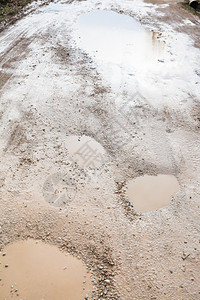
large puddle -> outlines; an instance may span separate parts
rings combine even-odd
[[[161,36],[153,32],[145,30],[143,26],[137,21],[134,18],[116,13],[112,11],[101,10],[95,11],[81,15],[78,20],[79,31],[82,45],[87,51],[97,58],[102,59],[101,61],[119,64],[122,63],[128,63],[135,66],[136,64],[141,67],[141,63],[147,62],[151,59],[155,58],[158,54],[162,52],[164,44],[159,40]]]
[[[150,176],[146,175],[135,179],[131,181],[127,184],[127,192],[129,199],[133,204],[136,211],[139,212],[146,212],[155,210],[161,208],[170,204],[172,198],[179,189],[179,185],[177,180],[174,176],[170,175],[165,175],[161,174],[157,176]]]
[[[176,105],[176,100],[180,95],[180,101],[189,92],[192,94],[198,92],[198,86],[199,78],[195,71],[195,66],[199,56],[198,50],[191,46],[191,42],[187,36],[179,33],[175,33],[170,26],[165,26],[165,29],[161,31],[156,30],[153,24],[149,27],[142,24],[132,17],[107,10],[96,10],[80,15],[74,25],[73,39],[77,48],[81,48],[84,52],[88,53],[91,58],[90,63],[94,63],[96,68],[102,79],[109,84],[113,91],[121,93],[124,92],[134,96],[135,92],[139,93],[155,104],[166,101],[172,105]],[[147,17],[147,23],[149,22]]]
[[[78,18],[77,25],[78,31],[77,42],[93,59],[99,62],[99,65],[104,64],[104,75],[108,77],[109,80],[118,82],[123,76],[122,72],[126,73],[125,75],[133,76],[137,74],[137,78],[145,72],[152,72],[152,68],[159,67],[163,60],[163,54],[165,45],[163,41],[160,40],[162,34],[146,30],[139,22],[134,19],[134,18],[111,11],[103,10],[97,10],[82,15]]]
[[[14,243],[6,247],[0,254],[1,258],[0,271],[0,299],[6,299],[55,300],[55,299],[64,300],[68,299],[73,300],[85,299],[86,295],[91,293],[92,286],[90,277],[83,263],[76,258],[68,254],[63,253],[55,246],[51,246],[44,243],[31,240],[27,240]]]

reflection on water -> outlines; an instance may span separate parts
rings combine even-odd
[[[134,64],[155,58],[163,49],[164,43],[159,41],[160,35],[157,33],[145,30],[141,24],[133,18],[110,11],[94,11],[89,13],[81,15],[78,20],[79,31],[83,47],[95,56],[103,61],[119,63],[127,60],[127,55],[131,55],[128,59],[129,64]]]
[[[119,77],[124,77],[124,75],[135,75],[139,78],[140,74],[151,72],[153,67],[155,68],[155,64],[159,65],[159,59],[162,60],[165,46],[164,42],[161,39],[161,34],[147,30],[137,21],[132,17],[119,14],[112,11],[99,10],[98,11],[94,11],[79,16],[77,23],[77,44],[83,49],[90,54],[91,57],[98,62],[103,69],[104,75],[112,81],[119,81]]]

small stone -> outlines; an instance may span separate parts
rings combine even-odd
[[[5,268],[8,268],[8,264],[7,265],[6,263]]]
[[[2,256],[6,256],[6,253],[3,253]]]
[[[110,280],[108,279],[106,279],[105,282],[106,283],[110,284]]]

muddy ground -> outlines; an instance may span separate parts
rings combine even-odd
[[[0,36],[0,137],[0,247],[4,246],[15,241],[30,238],[39,239],[55,245],[83,259],[97,284],[97,292],[92,299],[173,299],[195,300],[200,299],[200,220],[199,215],[200,195],[199,180],[200,166],[200,106],[199,102],[200,70],[199,50],[200,32],[200,19],[172,1],[157,2],[125,1],[62,1],[65,8],[65,15],[55,7],[39,6],[39,2],[31,4],[36,10],[2,32]],[[117,93],[102,76],[91,57],[76,45],[73,38],[73,25],[79,15],[94,9],[105,9],[133,16],[148,28],[163,32],[170,27],[175,39],[185,33],[189,47],[184,50],[186,54],[180,67],[184,69],[185,59],[191,63],[191,69],[185,85],[174,91],[174,96],[166,93],[156,106],[149,95],[148,102],[144,100],[142,92],[135,90],[131,96],[118,89]],[[180,189],[169,206],[153,212],[136,214],[133,205],[128,201],[125,191],[127,181],[143,174],[172,174],[179,180]],[[104,163],[97,167],[82,168],[72,161],[68,149],[67,138],[72,135],[91,137],[103,146],[106,153]],[[120,114],[116,102],[129,100],[137,101],[130,121]],[[162,90],[158,89],[158,96]]]

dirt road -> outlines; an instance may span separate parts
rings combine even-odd
[[[200,247],[200,220],[199,216],[200,186],[200,131],[200,65],[199,36],[200,19],[186,11],[178,4],[167,2],[154,4],[140,1],[118,1],[106,0],[101,2],[89,1],[67,1],[40,6],[34,2],[35,11],[2,32],[0,36],[0,152],[0,247],[18,240],[30,238],[39,239],[58,246],[81,258],[87,264],[97,284],[97,292],[92,299],[173,299],[195,300],[200,299],[199,255]],[[112,62],[112,69],[96,54],[85,48],[81,36],[82,32],[78,23],[78,17],[93,10],[109,10],[133,17],[147,30],[156,32],[156,40],[160,38],[165,48],[155,64],[147,64],[149,69],[141,70],[141,63],[130,67],[128,60],[121,67]],[[151,175],[172,174],[178,179],[180,189],[169,206],[151,212],[136,214],[126,195],[126,185],[129,180],[145,174]],[[74,159],[70,152],[80,144],[79,150],[87,146],[87,142],[81,143],[81,136],[92,137],[93,147],[88,148],[90,160],[85,159],[81,164]],[[100,159],[95,158],[98,152]]]

